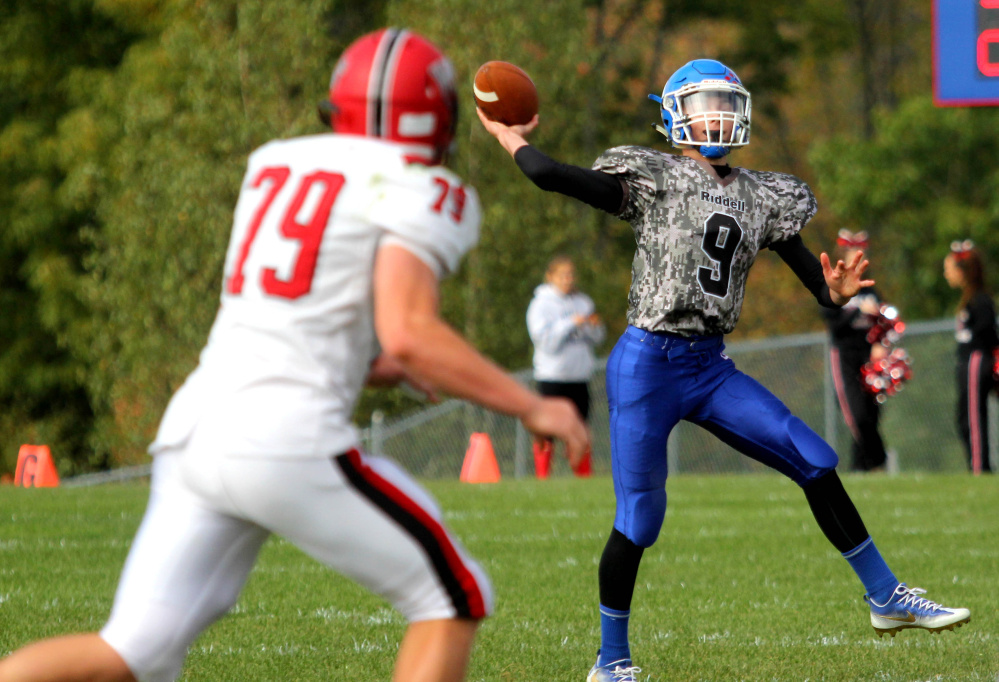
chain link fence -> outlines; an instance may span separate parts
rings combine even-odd
[[[965,457],[956,428],[955,344],[952,319],[948,319],[910,324],[900,344],[911,355],[913,378],[882,406],[881,430],[889,455],[890,471],[958,472],[966,470]],[[458,478],[472,432],[488,432],[503,476],[521,477],[534,474],[530,438],[516,419],[489,412],[463,401],[452,400],[389,422],[376,418],[363,434],[366,451],[391,457],[416,476],[427,478]],[[725,351],[742,371],[759,380],[815,431],[836,447],[843,468],[850,465],[850,436],[840,413],[829,369],[828,336],[821,332],[728,344]],[[733,473],[771,471],[694,425],[683,421],[671,434],[667,449],[671,473]],[[610,473],[609,422],[603,371],[606,361],[601,361],[590,385],[592,400],[590,420],[593,440],[593,469],[596,474]],[[564,458],[556,457],[552,467],[553,475],[571,475]],[[995,450],[995,404],[990,414],[991,443]],[[530,370],[515,375],[525,383],[531,382]]]

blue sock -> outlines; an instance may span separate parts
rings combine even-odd
[[[879,604],[884,604],[892,595],[899,582],[886,563],[877,549],[870,536],[865,541],[852,550],[842,555],[849,563],[860,579],[866,589],[867,595]]]
[[[626,659],[630,661],[631,656],[628,638],[628,624],[631,610],[622,611],[611,609],[601,604],[599,608],[601,620],[601,645],[597,665],[602,666],[619,660]]]

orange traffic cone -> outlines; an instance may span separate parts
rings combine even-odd
[[[23,444],[19,450],[14,482],[15,486],[32,487],[57,487],[60,483],[59,477],[54,464],[49,447],[45,445],[31,445]]]
[[[461,482],[476,483],[493,483],[501,481],[501,475],[490,438],[487,433],[473,433],[470,438],[470,443],[466,453],[460,477]]]

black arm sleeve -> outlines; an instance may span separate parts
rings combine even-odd
[[[789,239],[773,244],[769,248],[777,253],[784,262],[788,265],[803,284],[813,295],[821,306],[828,308],[840,308],[832,300],[822,270],[821,264],[817,257],[806,247],[800,235],[795,235]]]
[[[822,307],[821,313],[828,326],[830,331],[834,337],[840,337],[849,333],[852,328],[853,322],[860,314],[860,309],[855,307],[849,308],[839,308],[834,306],[832,307]]]
[[[618,178],[604,172],[558,162],[532,146],[528,145],[517,150],[514,156],[515,161],[524,174],[543,190],[557,192],[577,199],[594,207],[616,215],[623,209],[627,193],[627,186]]]

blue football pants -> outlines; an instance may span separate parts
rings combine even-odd
[[[838,458],[834,450],[766,388],[736,368],[732,360],[723,354],[723,336],[684,337],[662,332],[649,332],[629,326],[608,358],[606,380],[610,417],[612,468],[616,499],[615,527],[637,546],[650,547],[659,535],[666,511],[667,442],[670,432],[681,419],[697,424],[740,452],[784,474],[802,486],[835,468]]]

